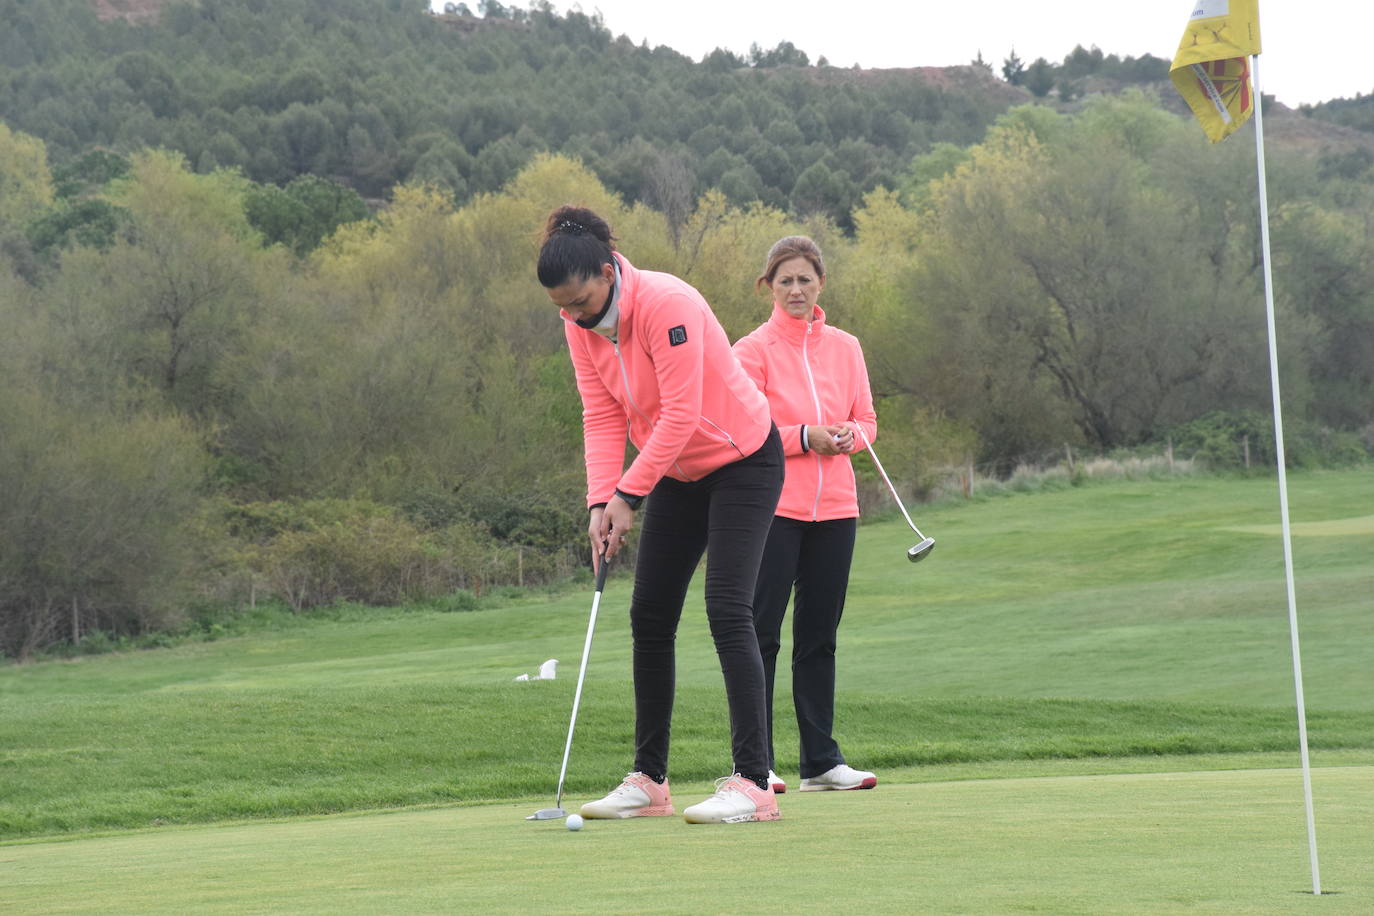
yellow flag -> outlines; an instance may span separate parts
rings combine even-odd
[[[1211,141],[1218,142],[1240,127],[1253,113],[1255,101],[1250,76],[1249,56],[1260,53],[1261,47],[1257,0],[1193,0],[1193,10],[1170,71],[1171,80],[1192,110]]]

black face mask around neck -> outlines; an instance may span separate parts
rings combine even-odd
[[[613,281],[609,289],[607,297],[602,309],[594,316],[582,319],[576,319],[575,323],[583,329],[594,330],[603,322],[615,301],[616,295],[616,285]]]

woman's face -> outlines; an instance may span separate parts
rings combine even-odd
[[[796,256],[780,263],[770,284],[775,304],[782,308],[791,317],[799,319],[811,319],[820,294],[824,285],[824,278],[820,276],[810,261],[806,257]]]
[[[603,264],[601,273],[586,278],[573,276],[557,287],[548,288],[547,291],[553,303],[559,306],[565,318],[574,321],[586,320],[599,314],[606,305],[614,279],[614,270],[611,264]]]

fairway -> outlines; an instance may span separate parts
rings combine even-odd
[[[476,612],[342,608],[284,621],[243,636],[155,650],[0,668],[0,911],[7,912],[1051,912],[1374,913],[1374,569],[1374,536],[1352,523],[1374,507],[1374,474],[1360,470],[1292,475],[1293,522],[1322,533],[1294,541],[1323,886],[1334,894],[1310,897],[1281,549],[1264,530],[1277,513],[1272,480],[1204,477],[1111,482],[925,507],[919,521],[941,544],[924,564],[905,561],[910,531],[895,517],[862,525],[840,644],[837,735],[851,763],[880,773],[876,792],[786,794],[780,824],[690,828],[679,820],[589,824],[578,834],[522,817],[552,802],[590,600],[589,585],[492,602]],[[568,776],[569,808],[607,791],[629,767],[632,741],[628,578],[622,571],[607,584]],[[679,809],[700,799],[729,765],[727,716],[697,581],[682,620],[671,776]],[[785,665],[778,681],[778,771],[796,787],[795,728]],[[720,875],[755,861],[744,894],[722,895]],[[563,662],[556,681],[514,683],[549,657]]]
[[[1329,521],[1300,523],[1290,526],[1292,536],[1302,537],[1325,536],[1374,535],[1374,515],[1350,518],[1334,519]],[[1233,526],[1225,530],[1246,533],[1272,535],[1281,535],[1282,529],[1280,524]]]
[[[125,835],[74,842],[0,847],[1,906],[15,913],[269,913],[989,913],[1367,913],[1374,904],[1374,832],[1374,766],[1319,769],[1315,779],[1324,847],[1325,896],[1311,897],[1303,838],[1299,773],[1290,769],[989,780],[881,786],[872,792],[788,794],[782,822],[727,827],[695,827],[675,818],[590,823],[574,835],[558,821],[525,822],[529,806],[505,804]]]

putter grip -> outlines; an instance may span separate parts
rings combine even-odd
[[[595,591],[599,592],[603,591],[608,571],[608,562],[603,552],[599,558],[599,568],[596,576]]]

